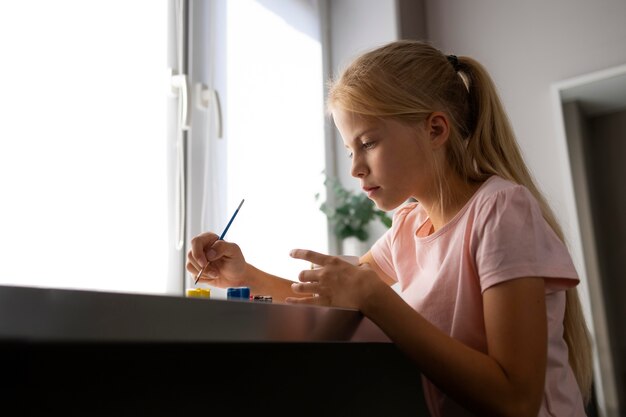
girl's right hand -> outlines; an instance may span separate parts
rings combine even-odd
[[[246,285],[245,274],[247,264],[241,250],[237,244],[219,240],[219,236],[211,232],[207,232],[194,237],[191,241],[191,249],[188,254],[188,260],[186,268],[195,278],[198,272],[205,265],[209,263],[199,280],[216,287],[223,288]]]

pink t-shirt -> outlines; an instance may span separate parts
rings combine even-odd
[[[483,316],[482,293],[490,287],[509,280],[522,277],[545,277],[548,330],[548,355],[544,395],[539,416],[585,416],[582,398],[572,370],[568,363],[568,349],[563,337],[563,320],[565,305],[565,289],[579,284],[578,276],[567,249],[543,218],[539,204],[526,188],[492,175],[452,220],[434,233],[425,237],[417,237],[417,230],[430,222],[424,209],[417,203],[408,203],[396,210],[392,226],[372,247],[371,252],[376,263],[385,273],[398,281],[397,290],[405,301],[428,320],[450,336],[481,352],[487,353],[486,337]],[[469,414],[424,378],[424,391],[432,416],[464,416]]]

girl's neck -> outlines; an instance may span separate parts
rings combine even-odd
[[[479,182],[470,182],[455,175],[448,178],[442,185],[442,190],[436,192],[430,202],[421,202],[428,214],[432,226],[431,233],[442,228],[445,224],[449,223],[468,202],[482,184]],[[443,196],[439,195],[443,192]]]

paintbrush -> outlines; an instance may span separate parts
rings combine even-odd
[[[245,199],[242,199],[239,205],[233,214],[225,228],[221,234],[218,240],[223,240],[227,232],[243,203]],[[201,276],[205,271],[206,267],[208,266],[210,262],[207,262],[200,270],[196,276],[195,279],[195,283],[193,284],[197,284],[198,281]]]

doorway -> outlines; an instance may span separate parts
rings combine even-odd
[[[555,88],[559,109],[562,115],[564,142],[569,160],[576,212],[573,218],[577,217],[592,320],[590,325],[594,343],[594,374],[595,394],[600,416],[619,416],[626,399],[626,327],[623,323],[626,309],[626,228],[626,65],[559,83]]]

